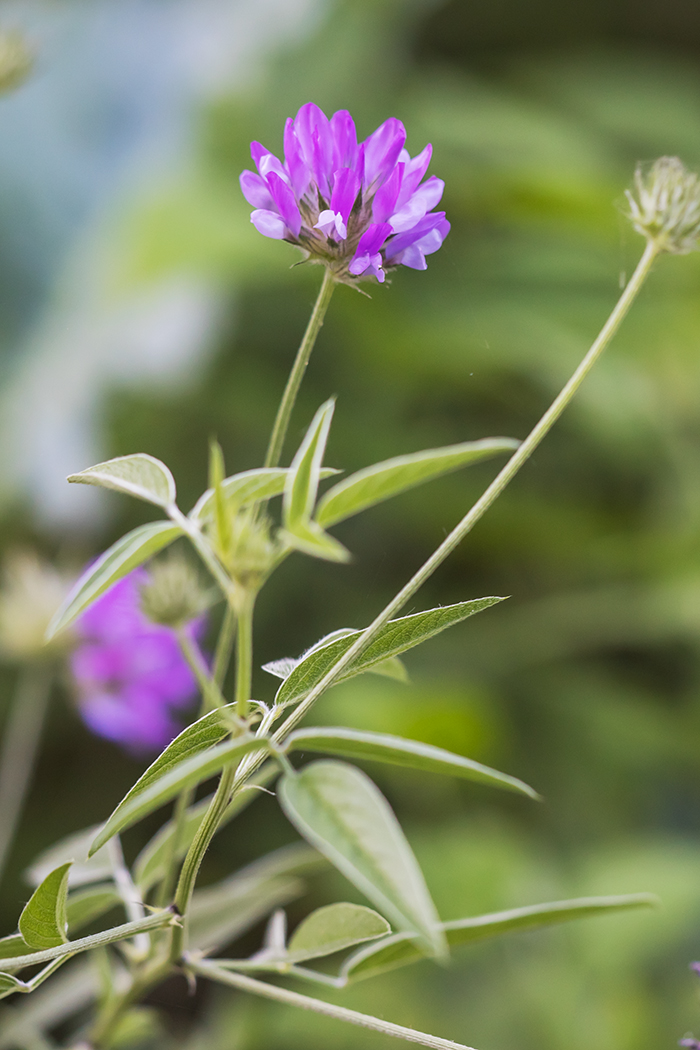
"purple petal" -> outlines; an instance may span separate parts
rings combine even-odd
[[[288,118],[285,125],[284,136],[284,148],[285,162],[290,176],[291,184],[298,200],[304,195],[311,179],[311,174],[307,165],[304,161],[300,144],[294,129],[294,123],[292,119]]]
[[[336,240],[344,240],[347,236],[347,228],[342,215],[329,209],[322,211],[319,215],[319,221],[315,224],[314,229],[320,229],[326,237],[331,237]]]
[[[264,176],[267,173],[261,169],[261,164],[264,158],[274,156],[269,150],[260,143],[254,140],[251,144],[251,156],[260,174]],[[277,163],[281,166],[280,162]]]
[[[250,220],[258,231],[265,236],[275,239],[282,239],[286,236],[287,230],[284,222],[280,216],[274,211],[262,209],[257,209],[251,213]]]
[[[432,213],[424,218],[411,230],[391,238],[386,245],[385,253],[386,261],[394,265],[403,265],[416,269],[426,269],[425,256],[438,250],[441,246],[450,229],[450,224],[445,218],[445,213]]]
[[[269,209],[274,205],[267,184],[263,178],[248,170],[244,170],[241,174],[239,180],[242,192],[247,202],[255,208]]]
[[[440,202],[444,189],[444,181],[433,176],[423,183],[401,208],[392,215],[389,220],[395,233],[402,233],[411,229],[431,210]]]
[[[389,118],[364,141],[365,167],[363,185],[367,188],[382,184],[395,166],[406,139],[406,133],[402,122],[395,118]]]
[[[354,167],[357,156],[357,136],[354,122],[348,110],[340,110],[333,114],[330,120],[330,125],[334,143],[334,166],[336,170],[340,168]]]
[[[403,153],[406,153],[406,166],[401,190],[397,204],[397,208],[401,208],[418,187],[425,174],[430,162],[432,154],[432,146],[429,144],[412,160],[404,150],[399,160],[403,160]]]
[[[274,154],[268,153],[260,158],[259,165],[260,175],[266,180],[270,174],[274,174],[285,182],[289,184],[289,176],[281,161]]]
[[[340,213],[346,225],[360,189],[360,180],[357,174],[350,168],[343,168],[335,172],[333,179],[333,188],[330,203],[330,210]]]
[[[301,227],[301,217],[298,206],[291,188],[277,173],[273,172],[267,176],[267,182],[274,202],[285,224],[294,237],[298,237]]]
[[[404,164],[398,163],[388,180],[380,188],[375,195],[372,205],[372,216],[374,221],[378,223],[387,221],[395,209],[401,188],[404,170]]]
[[[320,108],[312,103],[306,103],[299,111],[294,121],[294,129],[302,150],[304,160],[321,192],[327,199],[330,195],[329,179],[332,173],[334,146],[329,120]]]
[[[384,281],[384,274],[381,268],[381,257],[379,251],[386,238],[391,233],[391,226],[387,223],[371,224],[360,239],[356,252],[348,268],[349,272],[356,276],[363,275],[368,272],[376,276],[380,283]]]

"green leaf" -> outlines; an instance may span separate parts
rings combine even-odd
[[[67,900],[66,907],[68,931],[72,935],[80,929],[101,917],[115,907],[123,905],[121,897],[111,886],[99,886],[88,888],[69,895]]]
[[[102,825],[95,825],[71,834],[41,852],[24,872],[25,880],[35,888],[55,868],[69,860],[75,860],[70,870],[68,884],[70,888],[104,881],[112,877],[113,869],[112,859],[106,847],[87,860],[87,854],[90,844]]]
[[[309,521],[314,508],[320,475],[320,471],[335,405],[335,399],[329,399],[317,411],[295,456],[288,471],[284,492],[283,513],[283,522],[286,529]]]
[[[0,973],[0,999],[3,999],[16,992],[21,992],[26,990],[25,983],[9,974],[5,973]]]
[[[385,677],[407,684],[410,680],[408,672],[402,660],[397,656],[382,661],[367,669],[369,673]]]
[[[313,520],[306,521],[300,520],[286,528],[280,529],[278,534],[280,539],[289,546],[307,555],[325,560],[340,562],[347,562],[350,558],[350,553],[341,543],[325,532]]]
[[[304,843],[295,843],[277,850],[260,859],[217,884],[195,892],[189,915],[189,948],[199,950],[214,950],[237,938],[275,909],[299,897],[305,890],[305,883],[297,876],[314,872],[326,864],[325,859]]]
[[[288,468],[260,468],[243,472],[224,479],[221,484],[223,494],[227,501],[239,508],[280,495],[284,492],[288,472]],[[205,491],[189,514],[191,520],[202,523],[212,519],[215,512],[215,493],[212,486]],[[321,479],[334,475],[339,472],[332,468],[323,468],[320,472]]]
[[[381,915],[369,908],[349,903],[336,903],[319,908],[304,919],[296,929],[289,942],[286,954],[286,962],[295,963],[332,954],[362,942],[375,939],[391,932],[389,925]]]
[[[306,651],[298,658],[283,658],[269,662],[262,666],[262,669],[284,681],[299,664],[314,652],[330,644],[339,638],[343,638],[351,635],[356,636],[356,630],[351,628],[341,628],[327,635]],[[403,682],[408,682],[409,678],[405,665],[398,657],[391,657],[378,663],[367,669],[368,672]]]
[[[429,954],[445,956],[446,944],[435,909],[417,861],[390,806],[379,790],[365,774],[353,766],[334,761],[319,761],[306,766],[298,774],[282,776],[277,793],[285,814],[302,836],[325,856],[384,914],[400,929],[418,936]]]
[[[72,861],[68,861],[55,869],[40,883],[22,912],[19,921],[19,931],[29,947],[39,950],[59,946],[67,941],[67,926],[66,903],[68,884],[68,876]]]
[[[68,476],[68,481],[99,486],[122,492],[164,508],[174,505],[176,498],[176,489],[173,477],[167,466],[157,459],[147,454],[140,453],[112,459]]]
[[[319,752],[363,760],[377,761],[437,773],[455,776],[496,787],[521,793],[535,799],[539,798],[536,792],[524,782],[467,758],[428,744],[385,734],[342,727],[313,727],[295,731],[286,739],[285,750],[290,751]]]
[[[134,864],[134,879],[142,894],[147,894],[150,889],[164,877],[167,865],[171,859],[172,839],[175,829],[172,819],[162,827],[140,853]],[[255,800],[259,793],[257,788],[265,786],[272,781],[279,771],[279,767],[276,762],[272,761],[265,764],[259,772],[247,782],[247,786],[236,795],[225,811],[217,829],[221,829],[231,820]],[[178,847],[173,859],[178,860],[185,855],[214,796],[207,796],[187,810],[183,826],[178,837]]]
[[[377,664],[398,655],[436,635],[447,628],[503,600],[499,597],[487,597],[426,611],[389,621],[368,648],[342,672],[339,682],[374,668]],[[288,676],[278,691],[275,700],[275,704],[289,704],[298,702],[316,685],[322,680],[330,669],[351,646],[363,632],[354,631],[319,649],[313,648]]]
[[[171,800],[183,790],[197,785],[217,773],[225,766],[249,752],[268,749],[266,740],[246,735],[242,735],[195,754],[168,767],[166,772],[149,774],[153,769],[152,765],[116,808],[92,844],[91,853],[95,852],[114,835],[130,826]]]
[[[0,939],[0,960],[27,954],[29,947],[20,933],[15,933]]]
[[[70,592],[50,623],[46,633],[47,641],[67,627],[90,605],[114,584],[183,534],[181,528],[173,523],[163,521],[150,523],[138,527],[117,541],[86,570]]]
[[[333,487],[324,495],[318,506],[316,517],[317,523],[326,528],[406,490],[460,468],[489,458],[499,453],[511,451],[518,447],[519,442],[509,438],[489,438],[395,457],[359,471]]]
[[[648,893],[620,896],[583,898],[526,907],[444,923],[442,927],[451,948],[511,932],[537,928],[611,912],[654,906],[659,900]],[[404,934],[395,934],[383,941],[354,953],[343,965],[340,976],[352,981],[368,978],[398,967],[416,962],[425,957],[418,947]]]

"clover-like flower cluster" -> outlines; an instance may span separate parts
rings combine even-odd
[[[432,211],[442,197],[444,182],[433,175],[423,182],[433,151],[429,144],[413,159],[405,148],[406,133],[402,122],[392,117],[358,145],[355,125],[349,112],[340,110],[329,119],[316,104],[306,103],[294,119],[287,119],[284,134],[284,163],[258,142],[251,143],[251,152],[258,173],[247,170],[239,177],[243,194],[254,209],[250,219],[260,233],[268,237],[287,240],[303,249],[309,258],[325,263],[337,279],[352,284],[356,279],[372,277],[383,283],[386,270],[402,265],[415,269],[426,269],[426,256],[438,250],[451,227],[443,212]]]
[[[675,254],[686,254],[699,248],[700,239],[700,180],[696,174],[689,171],[677,157],[660,157],[646,171],[641,165],[637,168],[634,180],[634,189],[625,192],[629,205],[629,217],[637,231],[657,244],[660,250]]]

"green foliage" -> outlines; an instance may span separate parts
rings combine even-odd
[[[441,957],[447,952],[444,937],[438,926],[439,920],[418,864],[393,812],[381,793],[368,777],[353,766],[334,761],[319,761],[311,764],[295,775],[285,775],[279,783],[278,796],[284,812],[300,833],[373,902],[398,928],[409,932],[420,941],[429,953]]]
[[[396,457],[357,472],[328,490],[319,503],[316,512],[316,520],[323,528],[335,524],[393,496],[467,465],[480,462],[500,453],[515,450],[519,442],[505,438],[491,438],[438,449],[432,449]]]
[[[222,492],[227,502],[238,508],[242,508],[284,494],[288,473],[288,468],[256,468],[223,479],[221,483]],[[214,515],[215,499],[214,488],[207,488],[188,515],[193,521],[203,523],[212,519]],[[320,479],[329,477],[339,472],[332,468],[321,468]]]
[[[68,861],[47,875],[34,892],[19,917],[19,931],[28,947],[39,950],[59,946],[67,941],[67,924],[66,903],[69,871],[72,862]]]
[[[167,522],[155,522],[138,527],[116,542],[85,571],[51,621],[47,630],[47,641],[69,626],[98,598],[114,584],[182,535],[182,529],[177,525]]]
[[[460,603],[442,608],[434,609],[393,620],[385,625],[370,646],[344,670],[338,681],[349,678],[361,673],[418,645],[453,625],[503,600],[499,597],[489,597]],[[334,640],[320,648],[313,647],[306,657],[300,661],[286,678],[275,698],[276,705],[285,705],[298,702],[322,680],[330,669],[358,638],[362,632],[354,631]]]
[[[295,930],[287,945],[286,960],[293,964],[332,954],[362,942],[375,939],[390,932],[390,926],[383,917],[366,907],[348,903],[336,903],[319,908],[306,917]]]
[[[152,456],[142,453],[118,457],[91,467],[68,477],[67,481],[98,486],[128,494],[166,509],[174,505],[176,500],[176,486],[171,472],[164,463]]]
[[[459,777],[496,787],[525,794],[534,799],[539,797],[533,789],[517,779],[461,756],[430,745],[385,734],[338,727],[314,727],[295,731],[287,738],[286,751],[319,752],[364,760],[375,761]]]

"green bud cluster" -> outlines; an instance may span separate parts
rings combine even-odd
[[[275,548],[270,536],[269,521],[263,517],[258,519],[250,508],[239,510],[229,507],[226,534],[226,542],[218,552],[223,563],[233,579],[245,590],[257,591],[264,580],[274,561]]]
[[[654,241],[659,250],[677,254],[685,254],[698,249],[700,238],[700,180],[696,174],[689,171],[677,157],[660,157],[646,171],[641,165],[637,168],[634,179],[634,188],[625,192],[630,207],[628,215],[636,230],[648,239]]]
[[[154,623],[174,628],[179,628],[197,618],[210,605],[210,595],[202,588],[198,572],[180,553],[174,552],[154,561],[149,568],[149,581],[140,588],[141,608],[145,616]]]

